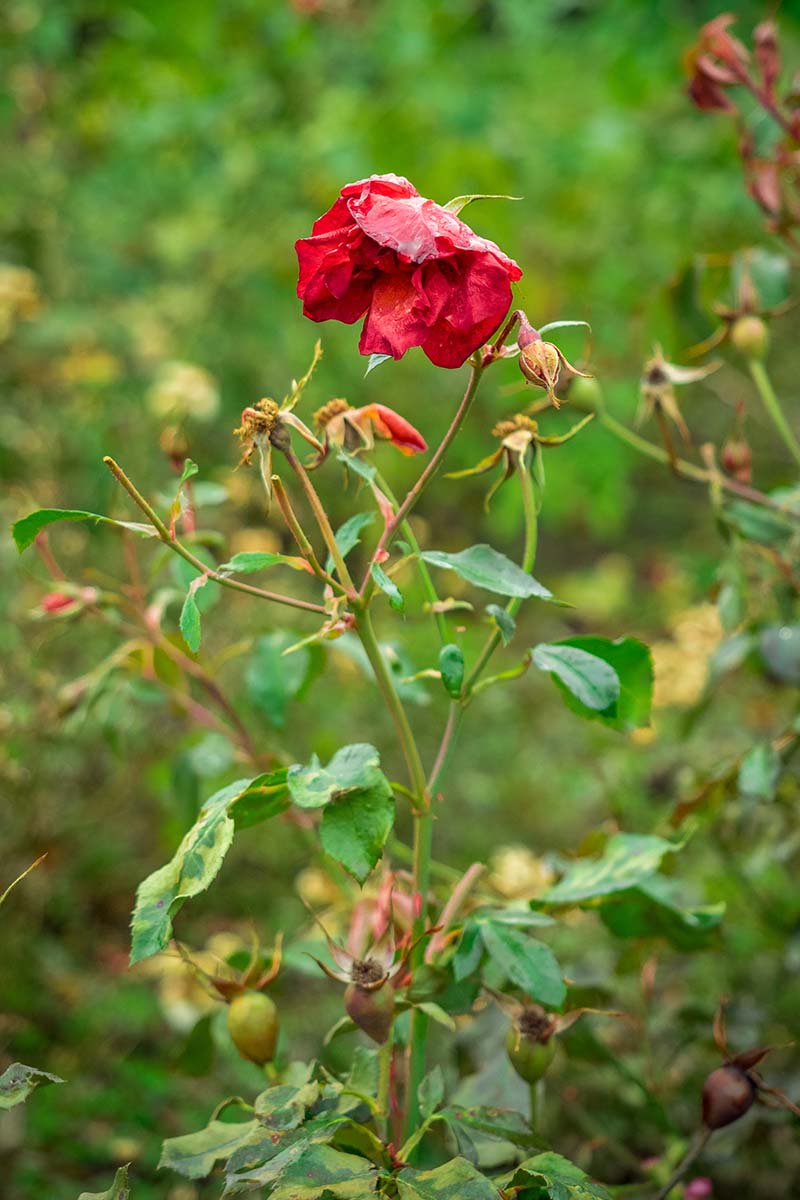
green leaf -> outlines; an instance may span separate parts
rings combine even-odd
[[[405,609],[405,601],[399,589],[392,579],[387,575],[379,564],[373,563],[370,569],[371,576],[378,587],[389,597],[390,605],[395,611],[403,612]]]
[[[306,1148],[277,1178],[277,1185],[270,1195],[272,1200],[318,1200],[323,1196],[338,1200],[361,1200],[374,1194],[377,1181],[377,1168],[368,1160],[357,1155],[342,1152],[325,1145],[313,1145]]]
[[[449,644],[442,647],[439,656],[439,668],[444,686],[449,695],[454,699],[460,698],[465,672],[465,665],[463,652],[457,644]]]
[[[554,1152],[545,1152],[528,1159],[508,1175],[496,1182],[505,1190],[521,1192],[525,1200],[611,1200],[611,1196],[607,1189],[590,1179],[578,1166]]]
[[[620,693],[620,680],[615,670],[603,659],[578,647],[567,644],[550,644],[542,643],[533,649],[533,662],[540,670],[550,673],[584,706],[598,712],[605,712],[615,707]]]
[[[538,332],[542,335],[555,329],[574,327],[582,327],[591,330],[590,324],[583,320],[556,320],[539,327]]]
[[[315,808],[324,806],[332,800],[355,790],[369,789],[385,779],[379,768],[380,759],[378,751],[369,744],[358,743],[343,748],[336,752],[326,768],[322,767],[317,757],[313,756],[311,763],[307,766],[296,764],[288,769],[287,783],[294,803],[304,808]]]
[[[556,675],[555,680],[568,707],[585,718],[599,720],[611,728],[625,731],[649,725],[653,683],[653,669],[649,648],[632,637],[624,637],[615,641],[595,636],[579,636],[549,644],[548,651],[552,651],[554,647],[572,647],[602,660],[616,673],[619,683],[619,694],[617,699],[601,710],[592,707],[583,701]]]
[[[566,996],[566,989],[560,967],[550,947],[514,928],[489,921],[481,926],[481,936],[490,958],[509,980],[518,986],[532,999],[552,1008],[560,1008]]]
[[[487,199],[500,199],[512,201],[521,201],[523,197],[500,194],[467,194],[455,197],[449,201],[443,206],[445,210],[457,216],[465,207],[478,200]]]
[[[456,553],[426,551],[421,554],[422,559],[431,565],[454,571],[464,580],[484,589],[510,597],[552,599],[552,593],[515,563],[486,544],[479,544]]]
[[[228,814],[233,818],[236,831],[249,827],[280,814],[291,807],[286,782],[288,769],[280,768],[272,772],[265,773],[257,777],[229,803]]]
[[[516,623],[514,619],[505,609],[498,605],[494,604],[486,605],[486,612],[492,619],[499,631],[504,645],[508,645],[513,638],[516,628]]]
[[[308,570],[307,562],[302,557],[267,552],[245,551],[236,554],[227,562],[221,565],[218,569],[220,573],[227,574],[239,573],[246,574],[257,572],[275,565],[283,564],[291,567],[296,570]]]
[[[343,558],[347,557],[350,552],[360,543],[360,534],[365,528],[374,523],[377,514],[373,512],[364,512],[355,514],[346,520],[335,533],[335,540]],[[329,555],[326,562],[325,570],[330,574],[334,569],[333,558]]]
[[[550,906],[575,905],[619,892],[638,885],[656,872],[664,856],[680,849],[682,845],[656,836],[619,833],[609,837],[599,858],[579,859],[568,868],[561,880],[532,903]]]
[[[769,742],[756,744],[746,753],[741,762],[737,782],[738,792],[748,798],[764,801],[774,800],[782,765],[781,756]]]
[[[82,510],[40,509],[15,522],[12,527],[12,535],[18,550],[21,553],[33,543],[42,529],[55,522],[88,520],[98,523],[103,523],[134,532],[142,536],[152,537],[158,536],[155,529],[150,525],[116,520],[106,516]]]
[[[201,643],[201,621],[200,610],[195,598],[197,590],[207,582],[208,576],[198,575],[189,588],[182,607],[179,622],[180,632],[188,648],[194,653],[198,653]]]
[[[337,861],[362,885],[382,856],[384,846],[394,824],[395,802],[388,781],[381,775],[381,782],[332,798],[325,809],[320,827],[320,841],[325,852]]]
[[[528,1122],[520,1113],[508,1109],[480,1106],[463,1107],[459,1106],[452,1106],[442,1110],[441,1114],[451,1126],[464,1127],[468,1130],[527,1149],[536,1149],[542,1145],[541,1139],[532,1131]]]
[[[128,1172],[128,1164],[119,1168],[116,1173],[111,1188],[101,1193],[94,1193],[82,1192],[77,1200],[129,1200],[130,1194]]]
[[[171,935],[173,918],[186,901],[206,890],[216,876],[233,839],[238,803],[243,804],[241,824],[252,824],[285,808],[283,782],[277,774],[260,776],[253,780],[239,780],[218,791],[204,804],[195,823],[184,837],[171,861],[147,877],[139,886],[132,921],[131,965],[165,949]]]
[[[233,1151],[227,1163],[226,1186],[223,1192],[223,1199],[244,1194],[251,1195],[256,1187],[274,1184],[277,1179],[312,1146],[329,1142],[334,1135],[338,1125],[346,1123],[349,1118],[345,1115],[324,1113],[318,1117],[309,1119],[299,1128],[282,1132],[271,1130],[259,1124],[259,1128],[252,1141]]]
[[[742,500],[735,500],[724,505],[721,513],[729,525],[745,539],[762,545],[780,548],[785,546],[797,534],[797,524],[787,517],[776,511]]]
[[[623,938],[664,937],[679,950],[688,952],[702,947],[708,944],[725,913],[725,903],[684,908],[675,897],[679,887],[670,879],[657,874],[645,879],[636,886],[603,899],[600,903],[599,914],[603,922],[615,936]]]
[[[54,1083],[61,1083],[65,1081],[57,1076],[36,1068],[19,1063],[13,1063],[0,1076],[0,1110],[7,1110],[25,1101],[38,1086]]]
[[[255,1114],[265,1127],[271,1130],[285,1131],[297,1128],[304,1120],[308,1109],[319,1099],[320,1085],[313,1081],[307,1081],[297,1086],[286,1084],[271,1087],[259,1094],[254,1103]]]
[[[374,482],[376,473],[376,468],[355,454],[348,454],[345,450],[340,450],[337,455],[337,459],[348,469],[365,481],[370,483]]]
[[[378,366],[387,361],[391,360],[394,356],[386,354],[382,354],[372,353],[369,358],[367,369],[365,373],[365,377]]]
[[[204,1130],[164,1140],[158,1168],[169,1168],[190,1179],[203,1179],[210,1174],[218,1160],[227,1159],[236,1149],[253,1144],[263,1132],[261,1124],[258,1120],[234,1123],[212,1120]]]
[[[444,1077],[441,1067],[437,1065],[424,1077],[419,1085],[417,1095],[422,1118],[426,1120],[432,1115],[441,1104],[444,1098],[445,1090]]]
[[[397,1176],[398,1200],[498,1200],[497,1188],[464,1158],[458,1157],[432,1170],[418,1171],[412,1168],[405,1168]]]
[[[250,654],[245,674],[245,682],[250,700],[275,728],[284,729],[289,705],[302,694],[317,672],[323,659],[319,646],[303,646],[290,655],[283,653],[294,643],[295,637],[287,631],[276,631],[257,639]]]

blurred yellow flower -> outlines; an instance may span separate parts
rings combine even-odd
[[[716,607],[710,603],[689,607],[676,615],[672,623],[672,638],[651,645],[654,667],[654,707],[689,707],[699,700],[707,684],[709,659],[724,634]]]
[[[191,363],[172,361],[162,365],[154,382],[147,394],[147,404],[154,416],[166,418],[192,417],[201,421],[210,421],[217,415],[220,400],[218,387],[212,375],[203,368]]]
[[[550,866],[531,852],[527,847],[520,845],[512,845],[498,848],[489,860],[490,875],[489,882],[500,894],[508,899],[530,899],[540,894],[553,883],[555,875]]]
[[[12,332],[15,322],[19,320],[31,320],[42,305],[35,274],[27,268],[0,262],[0,341],[5,339]]]

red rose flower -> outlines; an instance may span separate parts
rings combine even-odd
[[[305,315],[315,321],[334,319],[350,324],[367,314],[358,348],[364,354],[387,354],[398,360],[410,348],[419,346],[435,365],[452,368],[460,366],[499,326],[511,303],[511,282],[521,278],[521,269],[490,240],[481,238],[453,214],[431,200],[421,197],[408,180],[391,174],[372,177],[346,186],[330,210],[314,223],[311,236],[295,243],[300,267],[298,289]]]

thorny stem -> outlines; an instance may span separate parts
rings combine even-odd
[[[430,606],[431,612],[435,620],[442,645],[448,644],[449,636],[445,615],[437,609],[440,602],[437,591],[427,565],[421,557],[420,547],[409,520],[404,520],[400,527],[401,533],[408,543],[414,557],[417,570]],[[380,489],[385,495],[397,512],[398,503],[385,479],[380,473],[376,472],[375,481]]]
[[[766,369],[762,361],[754,358],[748,358],[748,364],[749,370],[765,408],[784,444],[797,464],[800,465],[800,445],[785,415],[772,385]]]
[[[102,460],[120,484],[128,493],[153,526],[162,542],[200,572],[222,586],[290,607],[325,615],[327,611],[321,606],[310,602],[276,593],[230,578],[210,568],[177,540],[171,536],[169,530],[152,507],[145,499],[115,460],[107,456]]]
[[[291,447],[287,447],[283,452],[288,464],[294,472],[303,490],[318,526],[327,549],[336,568],[339,580],[348,593],[354,593],[355,588],[342,554],[336,542],[333,530],[319,496],[307,472]]]
[[[472,405],[483,371],[482,366],[473,358],[471,368],[471,372],[465,392],[448,429],[426,467],[408,493],[392,519],[388,522],[377,546],[365,575],[360,594],[364,600],[368,599],[372,590],[371,567],[374,562],[381,562],[397,530],[402,526],[429,483],[438,470],[449,447],[459,431]]]
[[[681,1180],[692,1165],[703,1151],[713,1131],[704,1127],[698,1134],[673,1175],[667,1183],[657,1194],[656,1200],[666,1200],[672,1190]]]

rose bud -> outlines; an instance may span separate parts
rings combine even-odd
[[[752,453],[749,445],[743,437],[730,437],[723,445],[720,457],[721,465],[726,472],[741,483],[750,483],[752,478]]]
[[[517,1074],[528,1083],[535,1083],[545,1074],[555,1056],[556,1046],[556,1019],[547,1013],[537,1005],[531,1005],[523,1009],[508,1031],[506,1042],[507,1054]]]
[[[241,1055],[259,1065],[263,1065],[274,1058],[279,1028],[277,1009],[271,998],[263,992],[248,990],[235,997],[228,1006],[227,1023],[232,1041]]]
[[[529,1000],[522,1002],[488,987],[484,987],[511,1021],[506,1040],[507,1054],[517,1074],[528,1083],[535,1083],[546,1073],[554,1057],[556,1049],[556,1036],[570,1027],[585,1013],[613,1016],[622,1016],[619,1012],[583,1007],[561,1014],[548,1013],[541,1005]]]
[[[329,936],[316,915],[311,913],[326,939],[329,952],[339,970],[333,970],[315,956],[310,955],[328,977],[347,985],[345,993],[345,1008],[350,1019],[372,1039],[382,1045],[390,1036],[395,1004],[395,981],[407,965],[409,949],[397,959],[393,928],[390,923],[384,934],[360,957],[352,954]]]
[[[774,1047],[765,1046],[757,1047],[732,1055],[727,1040],[723,1001],[715,1015],[713,1033],[715,1044],[726,1061],[706,1078],[702,1093],[702,1116],[707,1130],[712,1131],[725,1127],[746,1114],[756,1100],[774,1107],[782,1107],[800,1117],[800,1108],[779,1089],[769,1086],[755,1069]],[[763,1095],[770,1095],[771,1101],[764,1100]]]
[[[746,357],[756,359],[763,359],[766,355],[769,343],[769,333],[765,322],[759,316],[749,314],[742,316],[735,320],[731,328],[730,335],[731,342]]]
[[[232,1041],[243,1057],[262,1066],[274,1058],[279,1030],[279,1023],[276,1005],[263,989],[275,979],[280,969],[281,959],[282,934],[277,935],[269,968],[264,968],[257,938],[254,933],[250,959],[244,970],[210,974],[188,953],[180,943],[176,943],[179,954],[215,999],[222,1000],[228,1005],[227,1024]]]
[[[523,313],[520,318],[520,327],[517,342],[519,349],[519,366],[525,378],[536,386],[544,389],[551,403],[557,408],[561,405],[555,391],[562,367],[569,373],[576,376],[584,376],[586,373],[580,371],[567,361],[560,349],[552,343],[543,341],[540,333],[534,329]]]

